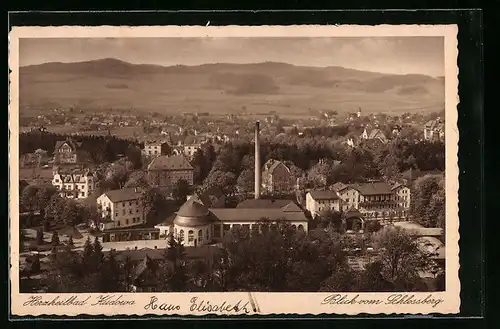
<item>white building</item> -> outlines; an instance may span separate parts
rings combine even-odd
[[[97,198],[97,205],[104,220],[100,228],[101,229],[105,229],[136,226],[145,223],[145,219],[142,201],[142,190],[135,188],[126,188],[124,189],[108,191]]]
[[[58,188],[61,193],[61,197],[83,199],[88,197],[95,189],[95,177],[87,168],[86,170],[68,173],[61,173],[57,167],[53,173],[52,185]]]
[[[400,208],[408,210],[410,208],[411,196],[411,192],[410,188],[404,185],[398,183],[392,187],[392,190],[394,194],[394,198],[395,200],[398,204]]]
[[[330,210],[341,211],[341,204],[342,200],[336,191],[328,190],[323,191],[317,190],[312,190],[306,194],[306,208],[311,214],[313,218],[317,216],[324,211],[332,211]]]

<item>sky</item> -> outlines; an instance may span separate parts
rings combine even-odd
[[[51,62],[77,62],[107,58],[113,58],[136,64],[153,64],[165,66],[180,65],[197,65],[211,63],[256,63],[269,61],[287,63],[296,65],[321,67],[334,66],[384,73],[399,74],[423,74],[433,76],[444,76],[444,37],[368,37],[364,38],[328,37],[300,38],[291,37],[283,38],[244,38],[240,37],[224,38],[194,38],[83,38],[21,39],[19,45],[19,58],[20,66],[36,65]]]

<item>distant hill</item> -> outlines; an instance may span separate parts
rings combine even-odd
[[[304,114],[311,110],[324,109],[335,110],[339,112],[354,111],[360,106],[364,112],[392,112],[437,111],[444,108],[444,77],[436,78],[423,75],[393,75],[355,70],[341,67],[316,68],[271,62],[251,64],[208,64],[196,66],[186,66],[182,65],[166,67],[154,65],[137,65],[113,59],[102,59],[93,61],[74,63],[52,63],[20,67],[20,98],[21,110],[27,106],[35,107],[73,106],[86,109],[131,108],[143,111],[155,111],[163,113],[198,112],[225,113],[243,111],[250,113],[266,113],[273,110],[280,114]]]

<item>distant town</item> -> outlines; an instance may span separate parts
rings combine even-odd
[[[301,118],[281,116],[276,113],[212,115],[208,113],[148,114],[130,109],[89,112],[71,106],[20,117],[19,157],[20,256],[21,292],[256,291],[444,291],[445,263],[445,144],[444,113],[390,115],[381,113],[367,113],[361,108],[352,113],[339,113],[333,110],[311,109]]]

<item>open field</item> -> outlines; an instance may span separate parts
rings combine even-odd
[[[340,67],[317,68],[296,66],[280,63],[240,64],[215,64],[196,66],[181,66],[165,67],[149,65],[135,65],[111,59],[79,63],[52,63],[20,68],[20,101],[23,114],[40,112],[44,109],[71,106],[86,110],[132,109],[136,111],[154,111],[166,114],[178,114],[184,112],[208,112],[212,114],[233,113],[267,113],[274,111],[281,116],[306,114],[311,110],[327,109],[342,112],[355,112],[360,106],[364,113],[382,112],[391,113],[440,111],[444,106],[444,79],[420,75],[391,75],[353,70]]]

